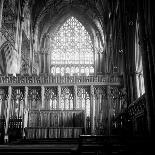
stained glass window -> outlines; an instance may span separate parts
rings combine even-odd
[[[94,73],[94,59],[93,46],[90,35],[89,34],[86,30],[84,26],[75,18],[74,17],[70,17],[60,28],[55,35],[53,39],[51,37],[51,71],[54,75],[59,74],[63,75],[66,73],[70,74],[68,75],[79,74],[77,75],[84,74],[88,75]]]

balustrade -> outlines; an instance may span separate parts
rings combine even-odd
[[[145,94],[139,98],[128,106],[127,108],[122,110],[118,113],[117,113],[116,117],[112,119],[112,129],[113,134],[121,134],[125,133],[126,134],[130,134],[139,135],[139,134],[143,135],[147,133],[147,126],[146,119],[147,121],[146,114],[146,105]]]
[[[135,118],[139,116],[140,115],[144,115],[144,114],[146,110],[146,109],[145,105],[146,107],[145,103],[146,105],[145,95],[142,96],[131,104],[129,105],[128,110],[130,117],[134,118],[133,117]]]
[[[147,130],[147,123],[146,108],[146,103],[145,94],[143,95],[131,104],[129,105],[128,109],[129,119],[131,120],[132,124],[132,126],[133,134],[138,135],[144,135],[148,133]]]

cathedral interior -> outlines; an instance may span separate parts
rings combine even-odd
[[[144,155],[153,150],[153,143],[155,136],[155,58],[154,46],[155,44],[154,31],[154,2],[150,0],[0,0],[0,153],[46,153],[61,154],[124,155]]]

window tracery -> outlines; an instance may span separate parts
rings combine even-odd
[[[90,89],[87,87],[78,87],[77,92],[77,98],[76,109],[80,110],[84,110],[86,114],[87,117],[90,117]]]
[[[50,88],[45,88],[45,107],[46,109],[55,110],[57,109],[58,96],[57,91],[57,87],[52,87]]]
[[[63,75],[66,73],[70,75],[76,74],[81,75],[79,74],[84,74],[88,75],[94,73],[94,60],[93,45],[89,34],[86,30],[84,26],[75,18],[71,17],[60,27],[59,31],[58,31],[53,39],[51,37],[51,71],[54,75],[59,74]]]
[[[74,96],[73,92],[73,88],[71,87],[62,87],[61,90],[61,102],[60,109],[65,110],[73,110],[73,103],[74,101],[73,94]]]
[[[35,87],[31,87],[29,88],[28,97],[29,109],[32,110],[37,110],[41,108],[41,89],[36,87],[35,89]]]

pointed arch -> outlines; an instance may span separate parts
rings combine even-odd
[[[79,74],[84,74],[88,75],[90,74],[94,74],[94,63],[94,55],[93,44],[90,36],[89,33],[80,21],[76,18],[72,16],[68,18],[67,18],[65,22],[61,25],[54,35],[51,38],[50,44],[51,62],[51,73],[64,75],[66,73],[70,74],[71,75],[76,74],[81,75]]]
[[[7,70],[7,65],[11,58],[12,52],[12,48],[8,41],[7,41],[3,43],[0,49],[0,73],[2,74],[6,74],[8,69]]]

